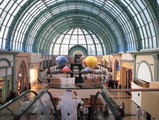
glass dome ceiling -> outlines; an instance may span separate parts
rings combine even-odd
[[[0,11],[1,16],[0,25],[1,30],[0,35],[0,49],[12,51],[12,50],[30,52],[35,52],[47,55],[69,55],[69,52],[72,47],[76,47],[76,50],[80,48],[75,46],[81,46],[87,51],[88,55],[103,55],[112,54],[120,52],[131,51],[138,51],[146,49],[153,49],[159,47],[159,9],[158,0],[1,0]]]
[[[88,53],[88,54],[97,55],[103,55],[105,51],[101,51],[104,49],[100,49],[105,47],[101,41],[98,35],[97,37],[96,34],[92,33],[91,31],[85,30],[81,28],[75,28],[65,32],[58,37],[52,40],[55,44],[52,44],[57,47],[50,47],[52,48],[51,51],[56,51],[55,54],[56,55],[62,54],[63,55],[68,55],[70,49],[75,46],[81,46],[85,48],[86,48],[86,49]],[[58,48],[60,49],[57,49]]]

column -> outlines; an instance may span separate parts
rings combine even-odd
[[[158,73],[159,59],[159,54],[152,54],[152,56],[154,59],[154,80],[152,81],[158,81],[159,77]]]
[[[133,70],[132,81],[135,77],[136,79],[136,55],[135,54],[131,54],[133,58]]]

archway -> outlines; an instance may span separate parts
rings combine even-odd
[[[9,91],[13,89],[13,82],[12,73],[13,75],[12,71],[12,67],[10,62],[11,61],[6,58],[0,58],[0,74],[1,72],[0,79],[0,98],[1,100],[5,100],[9,95]]]
[[[20,93],[24,91],[25,91],[25,90],[30,88],[29,82],[28,73],[27,69],[26,64],[23,60],[21,64],[22,65],[20,65],[18,74],[17,87],[18,92]]]

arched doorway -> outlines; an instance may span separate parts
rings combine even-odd
[[[24,61],[23,60],[20,66],[18,74],[17,87],[18,93],[20,93],[24,91],[25,91],[25,90],[30,88],[29,83],[28,74],[26,65]]]
[[[74,63],[77,64],[81,64],[82,62],[81,56],[84,56],[84,53],[82,51],[78,50],[76,50],[73,54],[74,59]]]
[[[115,81],[116,79],[119,83],[120,85],[120,65],[119,61],[116,60],[115,63]]]
[[[6,58],[0,58],[0,74],[1,72],[0,77],[0,100],[4,101],[2,100],[4,100],[9,96],[9,92],[13,89],[12,86],[13,86],[13,82],[12,79],[13,81],[12,74],[13,74],[12,71],[12,67],[10,62],[11,61]]]

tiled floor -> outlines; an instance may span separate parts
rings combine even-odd
[[[124,120],[136,120],[136,109],[137,107],[135,103],[131,100],[131,96],[124,92],[112,92],[110,93],[117,102],[119,104],[121,104],[123,101],[125,105],[125,116],[121,119]]]

